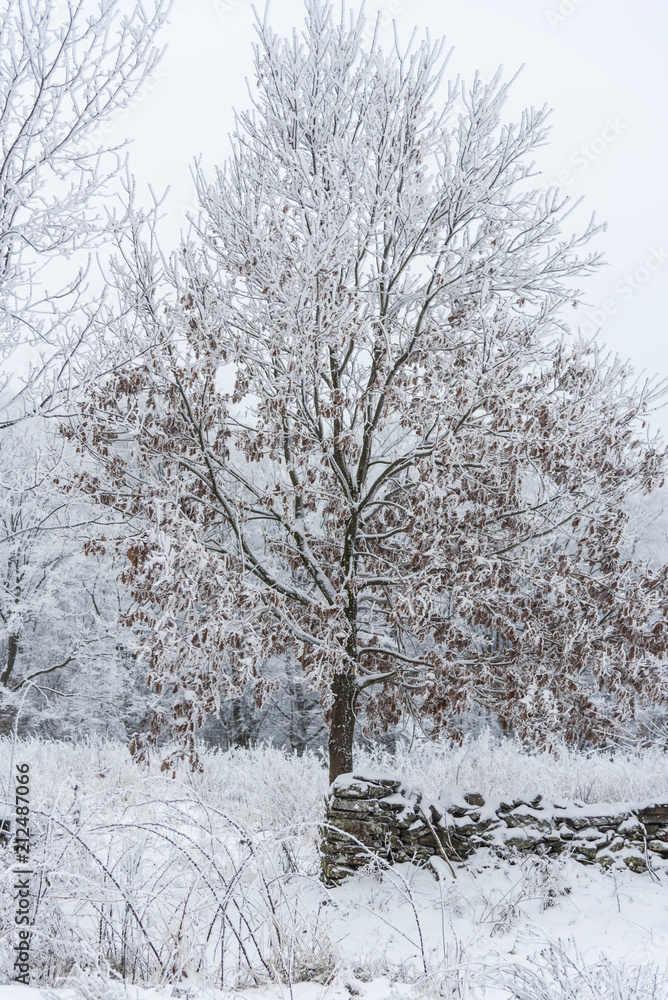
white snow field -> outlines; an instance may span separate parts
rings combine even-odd
[[[668,881],[664,875],[586,867],[569,858],[498,857],[481,851],[453,876],[441,861],[422,869],[406,864],[363,871],[335,889],[320,884],[317,832],[327,780],[323,761],[314,755],[290,756],[268,747],[203,754],[203,773],[178,772],[175,778],[160,772],[160,758],[147,769],[139,770],[121,745],[92,740],[75,745],[34,741],[0,744],[0,802],[12,804],[15,763],[30,764],[32,857],[31,904],[35,921],[31,951],[31,987],[13,982],[16,901],[13,851],[0,848],[0,1000],[157,998],[273,1000],[390,1000],[449,997],[471,1000],[666,1000],[668,996]],[[517,743],[483,734],[457,747],[418,743],[395,754],[358,752],[358,767],[398,773],[436,797],[441,787],[455,784],[485,793],[557,796],[588,802],[668,798],[668,755],[662,750],[585,754],[562,748],[557,754],[527,753]]]

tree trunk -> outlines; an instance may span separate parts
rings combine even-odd
[[[329,740],[329,782],[333,782],[339,775],[351,772],[353,768],[353,740],[355,724],[354,705],[354,700],[356,688],[354,674],[347,672],[334,675],[332,690],[334,694]]]
[[[13,671],[19,647],[18,636],[13,634],[8,637],[7,656],[5,669],[0,678],[0,684],[7,685]]]

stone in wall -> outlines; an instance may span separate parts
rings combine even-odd
[[[332,785],[326,798],[326,817],[321,840],[323,879],[332,885],[376,859],[389,864],[399,862],[425,863],[437,854],[452,862],[462,862],[482,846],[504,855],[516,850],[548,856],[568,851],[578,862],[623,867],[640,873],[648,868],[668,870],[668,805],[651,802],[636,804],[585,804],[574,802],[546,802],[539,796],[529,802],[519,799],[509,802],[454,788],[446,789],[436,802],[427,800],[419,790],[408,786],[398,777],[369,773],[341,775]]]

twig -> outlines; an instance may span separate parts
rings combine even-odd
[[[422,805],[420,805],[420,810],[431,832],[435,839],[441,855],[442,856],[451,872],[452,876],[456,879],[456,874],[445,852],[439,837],[426,811]]]

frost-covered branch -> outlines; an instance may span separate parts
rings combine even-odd
[[[109,182],[123,167],[122,147],[106,147],[100,129],[120,110],[126,107],[161,55],[155,44],[156,33],[166,20],[172,0],[153,0],[150,10],[140,3],[128,14],[120,0],[105,0],[97,6],[88,0],[70,0],[55,4],[48,0],[0,0],[0,355],[7,373],[0,381],[0,427],[6,427],[35,411],[45,413],[89,376],[89,369],[104,343],[97,337],[95,297],[91,291],[90,253],[101,244],[107,225],[100,198],[110,191]]]

